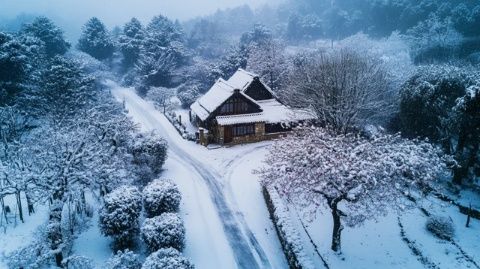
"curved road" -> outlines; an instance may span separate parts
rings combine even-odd
[[[223,227],[224,232],[231,248],[238,267],[251,269],[260,268],[271,268],[270,263],[264,251],[256,239],[254,234],[247,225],[242,215],[235,212],[231,209],[224,194],[223,187],[221,184],[220,176],[200,161],[190,153],[181,144],[184,140],[179,141],[178,137],[172,137],[172,130],[164,130],[173,127],[161,113],[152,109],[152,105],[148,103],[137,95],[130,89],[120,87],[112,82],[107,83],[112,89],[112,93],[118,100],[123,100],[127,108],[131,114],[141,117],[144,128],[162,130],[161,134],[167,141],[169,145],[169,153],[182,160],[203,179],[210,191],[210,196],[215,206]]]

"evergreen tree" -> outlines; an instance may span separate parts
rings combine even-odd
[[[38,91],[34,93],[34,98],[32,101],[37,103],[34,110],[37,115],[49,115],[52,120],[56,121],[60,121],[73,118],[78,111],[87,105],[93,94],[94,88],[93,79],[82,72],[75,61],[70,60],[60,56],[56,56],[52,60],[50,64],[42,74],[41,87]]]
[[[155,16],[146,28],[146,35],[143,44],[143,49],[140,56],[140,60],[137,67],[137,72],[142,86],[162,86],[166,87],[171,86],[173,71],[182,65],[187,61],[189,53],[185,47],[184,34],[180,26],[163,16]]]
[[[37,38],[31,36],[23,35],[18,36],[2,32],[0,32],[0,105],[9,103],[21,90],[26,88],[28,84],[38,78],[39,71],[41,71],[43,66],[45,56],[44,49],[44,43]]]
[[[56,55],[62,55],[67,52],[70,47],[70,43],[65,40],[63,31],[58,27],[50,20],[46,17],[37,17],[33,22],[24,26],[22,32],[36,37],[45,43],[45,47],[46,53],[48,57],[52,57]]]
[[[78,49],[84,52],[89,54],[95,58],[102,60],[109,58],[113,55],[114,49],[115,48],[114,43],[111,37],[104,24],[97,18],[93,17],[84,25],[82,34],[78,42]]]
[[[135,18],[131,18],[130,22],[126,23],[123,29],[123,33],[119,36],[119,45],[124,57],[124,64],[127,68],[131,66],[137,62],[142,48],[142,44],[144,39],[144,30],[142,25],[140,21]]]

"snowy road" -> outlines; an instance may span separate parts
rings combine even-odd
[[[178,175],[180,170],[186,178],[179,179],[179,187],[184,195],[185,205],[185,219],[187,231],[187,247],[185,251],[187,256],[191,257],[198,268],[273,268],[269,258],[242,215],[233,210],[225,194],[221,176],[216,172],[214,168],[208,165],[202,156],[210,153],[207,149],[193,145],[181,138],[173,127],[162,114],[155,110],[153,106],[136,95],[133,90],[119,87],[112,82],[108,82],[114,96],[120,101],[124,102],[129,114],[143,131],[157,130],[169,142],[169,160],[166,165],[168,176]],[[192,240],[200,235],[204,237]],[[207,240],[199,244],[198,240]],[[201,223],[192,223],[193,220]],[[201,214],[196,216],[191,214]],[[220,226],[217,230],[215,226]],[[208,243],[207,248],[204,243]],[[278,255],[278,251],[274,255]]]

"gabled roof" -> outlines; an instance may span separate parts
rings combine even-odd
[[[248,88],[248,87],[258,76],[240,68],[228,81],[220,78],[205,95],[201,97],[194,103],[190,107],[195,114],[203,121],[204,121],[217,109],[235,93],[235,90],[240,90],[237,92],[259,108],[261,112],[255,113],[235,115],[221,116],[216,117],[217,122],[221,125],[227,125],[258,122],[274,123],[289,122],[309,119],[313,118],[311,114],[306,111],[292,109],[282,104],[275,99],[261,100],[255,100],[243,92]],[[271,91],[267,86],[264,87]]]
[[[209,115],[213,112],[228,99],[234,94],[236,88],[232,86],[223,79],[221,77],[210,89],[206,94],[201,97],[194,103],[190,107],[192,110],[202,121],[207,119]],[[239,93],[244,97],[250,101],[255,105],[259,107],[259,105],[250,97],[240,91]]]
[[[253,73],[252,73],[240,68],[235,73],[231,78],[227,80],[227,83],[234,87],[234,88],[239,89],[243,92],[245,92],[250,85],[255,79],[259,79],[259,76]],[[273,95],[273,94],[272,90],[268,86],[263,83],[262,83],[265,88]]]

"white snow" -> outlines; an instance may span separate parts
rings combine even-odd
[[[11,214],[12,218],[9,219],[10,223],[6,224],[3,216],[0,217],[4,219],[0,221],[0,268],[8,268],[3,259],[4,255],[8,255],[13,251],[25,246],[32,242],[32,239],[38,227],[43,224],[48,220],[49,207],[44,205],[39,204],[35,205],[35,213],[30,215],[29,215],[25,196],[22,193],[22,205],[25,223],[22,223],[17,216],[16,220],[13,218],[14,214],[19,214],[14,211],[18,210],[15,205],[16,201],[14,195],[8,195],[4,198],[5,204],[9,206],[12,210]],[[0,213],[3,213],[1,209]]]
[[[231,86],[224,80],[220,78],[217,81],[206,94],[199,98],[191,107],[195,114],[205,121],[205,119],[234,93],[234,88]]]
[[[98,208],[93,208],[94,215],[90,221],[88,229],[78,235],[73,244],[72,251],[74,254],[84,256],[92,260],[96,268],[103,268],[106,261],[110,258],[113,253],[111,246],[112,241],[110,237],[107,237],[101,234],[98,224]],[[87,198],[88,203],[92,205],[98,204],[99,203]]]
[[[259,190],[259,183],[253,177],[243,186],[242,190],[250,190],[245,193],[240,194],[229,190],[238,189],[229,187],[229,182],[238,183],[245,173],[251,171],[250,167],[245,168],[241,165],[236,166],[239,157],[248,152],[254,152],[257,147],[265,144],[250,145],[211,150],[183,139],[165,117],[149,103],[137,96],[132,89],[120,88],[111,81],[106,83],[112,88],[112,92],[119,101],[124,101],[129,114],[138,125],[142,131],[150,131],[156,129],[169,143],[169,156],[164,167],[165,171],[161,176],[171,179],[177,184],[182,195],[182,202],[180,208],[181,215],[185,223],[186,233],[186,245],[184,253],[197,268],[235,268],[249,266],[249,268],[287,268],[286,261],[280,248],[280,244],[271,226],[265,204]],[[225,179],[225,171],[232,174],[232,181]],[[208,170],[215,178],[210,178],[204,173]],[[241,171],[241,176],[237,176],[236,170]],[[239,194],[243,200],[237,201]],[[233,166],[235,170],[227,170]],[[234,214],[230,215],[230,209]]]
[[[239,68],[234,74],[234,75],[227,80],[228,84],[229,84],[236,89],[245,90],[250,85],[254,78],[259,76],[252,73],[248,72],[243,69]]]

